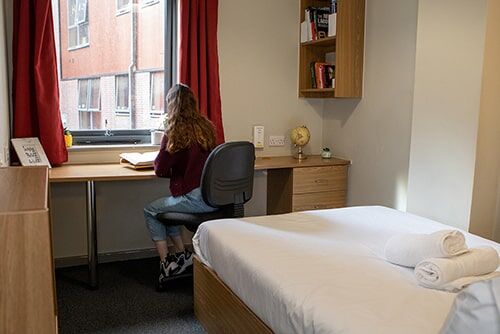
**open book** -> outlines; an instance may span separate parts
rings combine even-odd
[[[140,169],[153,168],[154,162],[159,152],[154,150],[154,152],[134,153],[120,153],[120,163],[125,166],[136,169]]]

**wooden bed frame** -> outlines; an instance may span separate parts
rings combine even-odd
[[[248,333],[256,334],[261,333],[270,334],[274,332],[259,318],[245,304],[217,275],[212,269],[201,263],[199,259],[195,255],[194,262],[194,305],[195,315],[209,334],[230,333],[237,333],[239,334]]]

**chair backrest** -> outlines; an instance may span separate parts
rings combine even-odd
[[[203,198],[206,203],[213,207],[222,207],[230,205],[241,205],[247,202],[252,198],[253,192],[253,186],[255,155],[255,149],[252,143],[243,141],[237,142],[229,142],[219,145],[212,151],[207,159],[202,173],[201,184],[201,189]]]

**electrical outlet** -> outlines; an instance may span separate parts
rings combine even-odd
[[[281,136],[271,135],[273,136],[269,136],[269,146],[284,146],[285,144],[285,136]]]
[[[253,127],[253,141],[255,148],[262,149],[264,148],[264,126],[258,125]]]

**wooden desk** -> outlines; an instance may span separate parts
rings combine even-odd
[[[290,156],[282,156],[280,157],[257,157],[255,163],[255,170],[268,170],[267,189],[267,214],[273,214],[304,210],[345,206],[347,190],[347,171],[350,161],[336,158],[322,160],[320,156],[310,156],[305,160],[300,161]],[[52,168],[49,173],[50,183],[86,182],[87,222],[87,236],[89,275],[89,283],[92,288],[98,288],[98,279],[96,197],[95,182],[151,179],[156,177],[153,170],[136,170],[125,167],[119,164],[90,164],[86,165],[67,165],[60,167]]]
[[[318,155],[310,155],[307,159],[299,161],[291,156],[262,157],[257,157],[255,163],[255,169],[258,170],[289,169],[296,168],[316,167],[335,166],[348,166],[352,163],[348,160],[341,159],[339,158],[323,159]]]
[[[56,333],[57,329],[55,294],[51,233],[47,203],[48,197],[48,172],[46,167],[14,167],[0,169],[0,228],[0,293],[0,333]]]
[[[86,185],[86,199],[87,241],[88,267],[89,275],[88,281],[90,288],[95,289],[98,287],[98,269],[97,228],[96,189],[95,182],[110,181],[137,180],[152,179],[157,177],[153,170],[136,170],[128,168],[116,163],[117,164],[96,164],[74,165],[66,165],[50,169],[49,174],[50,183],[84,182]]]
[[[114,181],[133,180],[150,179],[156,177],[153,170],[136,170],[125,167],[119,164],[84,164],[80,165],[66,165],[50,169],[49,174],[50,183],[73,182],[85,182],[90,180],[99,181]],[[255,170],[288,169],[310,167],[339,166],[346,166],[350,165],[350,161],[337,158],[327,159],[323,159],[319,156],[309,156],[308,159],[300,161],[290,156],[280,156],[276,157],[257,157],[255,163]]]
[[[93,181],[112,181],[135,180],[150,179],[157,178],[153,170],[135,170],[116,163],[117,164],[96,164],[74,165],[66,165],[50,169],[49,174],[50,183],[82,182]]]

